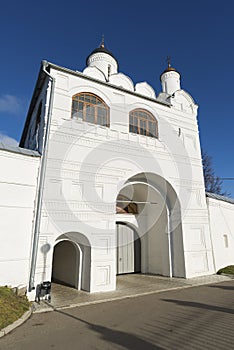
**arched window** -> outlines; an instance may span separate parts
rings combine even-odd
[[[158,125],[157,121],[153,115],[149,112],[143,109],[136,109],[132,111],[131,110],[129,117],[129,131],[133,133],[139,134],[156,138],[158,138]]]
[[[90,93],[80,93],[78,94],[73,96],[72,99],[72,118],[77,118],[90,123],[101,125],[109,127],[109,108],[104,102],[102,99],[95,95]]]

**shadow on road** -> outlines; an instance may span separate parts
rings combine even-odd
[[[54,311],[76,320],[87,325],[89,329],[96,332],[100,335],[101,335],[102,339],[110,343],[113,343],[121,346],[127,348],[125,349],[134,350],[140,350],[144,349],[151,350],[161,350],[163,349],[151,343],[146,340],[144,340],[133,334],[120,331],[116,330],[96,324],[94,324],[79,318],[68,313],[60,310],[54,310]]]
[[[197,302],[186,301],[170,299],[160,299],[163,301],[171,303],[174,303],[181,306],[184,306],[196,308],[205,309],[209,310],[222,312],[230,314],[234,314],[234,310],[229,308],[221,307],[213,305],[205,304]]]
[[[232,286],[218,285],[211,285],[208,287],[213,288],[218,288],[226,290],[234,290],[234,287]]]

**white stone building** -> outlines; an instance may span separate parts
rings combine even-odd
[[[162,91],[157,95],[151,86],[144,82],[134,85],[131,79],[123,73],[119,73],[117,59],[102,45],[88,56],[84,72],[67,69],[43,60],[33,95],[19,147],[14,149],[0,147],[1,167],[4,171],[0,173],[1,198],[0,217],[1,233],[0,258],[0,285],[27,285],[30,295],[38,283],[52,279],[89,292],[108,291],[116,289],[116,274],[140,272],[188,278],[215,273],[221,267],[234,263],[233,251],[234,247],[234,201],[205,195],[197,117],[197,106],[192,98],[180,85],[180,74],[170,66],[161,74]]]

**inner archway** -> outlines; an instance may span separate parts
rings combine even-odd
[[[58,283],[66,285],[73,287],[77,289],[79,288],[79,281],[80,259],[80,250],[76,244],[68,240],[64,240],[56,244],[54,248],[53,258],[52,275],[52,281]]]

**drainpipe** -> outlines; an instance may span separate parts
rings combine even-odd
[[[55,78],[45,70],[48,65],[47,61],[42,61],[42,69],[44,73],[48,76],[51,83],[51,87],[50,94],[48,112],[47,119],[47,123],[45,137],[44,146],[42,154],[40,171],[39,176],[38,194],[37,197],[36,211],[34,229],[33,243],[32,252],[30,272],[29,283],[29,292],[35,289],[35,275],[37,255],[39,239],[40,226],[40,222],[42,207],[42,201],[45,179],[45,174],[48,152],[48,144],[50,128],[52,113],[52,109],[54,97]]]
[[[172,253],[172,249],[171,232],[171,217],[170,212],[167,206],[167,210],[168,226],[168,248],[169,264],[169,277],[172,278],[173,276]]]

